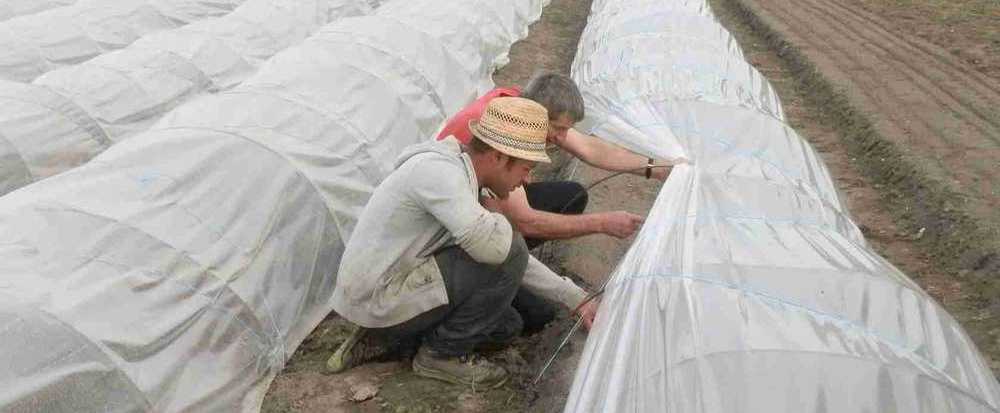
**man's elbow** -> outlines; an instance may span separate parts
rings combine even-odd
[[[493,265],[502,263],[508,255],[514,235],[514,229],[500,214],[495,214],[496,219],[491,222],[482,222],[479,230],[457,237],[457,244],[477,262]]]

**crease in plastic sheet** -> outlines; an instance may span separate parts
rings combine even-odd
[[[72,5],[79,0],[7,0],[0,4],[0,22],[16,17],[38,13],[50,9]]]
[[[121,49],[149,33],[175,28],[196,21],[226,14],[241,4],[244,0],[79,0],[71,4],[13,18],[0,22],[0,79],[29,82],[44,73],[62,66],[76,64],[110,51]],[[24,0],[15,0],[15,4]]]
[[[328,314],[341,252],[369,195],[405,145],[429,139],[447,116],[471,101],[510,46],[540,14],[544,1],[469,1],[458,7],[446,0],[420,0],[393,9],[391,2],[371,16],[348,18],[327,25],[304,42],[274,55],[255,75],[234,88],[180,105],[147,131],[115,145],[85,165],[28,186],[0,198],[0,297],[17,297],[0,305],[0,364],[19,367],[0,371],[0,411],[78,411],[80,406],[110,411],[258,411],[267,386],[308,333]]]
[[[108,53],[85,62],[51,71],[36,79],[28,86],[18,82],[0,81],[0,132],[10,144],[0,146],[0,158],[18,158],[24,161],[0,167],[0,196],[22,186],[83,164],[110,146],[146,130],[170,110],[200,95],[231,89],[255,73],[261,64],[276,53],[303,40],[324,25],[339,18],[369,14],[373,11],[368,0],[247,0],[230,13],[177,28],[149,34],[123,49]]]
[[[589,131],[642,153],[677,162],[635,241],[613,273],[593,330],[589,336],[565,408],[566,412],[857,412],[880,411],[918,412],[998,412],[1000,387],[981,355],[958,323],[916,284],[871,249],[850,217],[819,154],[785,123],[779,100],[765,78],[746,62],[734,39],[716,22],[704,0],[662,1],[596,0],[573,66],[573,75],[585,91]]]

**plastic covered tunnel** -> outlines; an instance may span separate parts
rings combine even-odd
[[[60,1],[66,6],[47,8],[52,1],[40,0],[23,15],[0,21],[0,79],[27,82],[46,72],[65,65],[76,64],[107,52],[125,47],[148,33],[174,28],[202,19],[223,15],[230,12],[244,0],[94,0]],[[16,0],[7,6],[24,11],[23,0]]]
[[[116,145],[83,166],[20,189],[0,198],[0,366],[0,410],[17,412],[136,411],[257,411],[268,384],[308,333],[328,314],[339,258],[359,211],[402,147],[430,138],[445,118],[492,84],[488,76],[541,12],[544,0],[495,1],[418,0],[388,2],[372,16],[342,19],[324,27],[300,45],[281,51],[238,87],[182,105],[145,132]]]
[[[14,17],[33,14],[50,9],[74,4],[78,0],[8,0],[0,4],[0,22]]]
[[[779,101],[765,79],[746,62],[733,38],[716,22],[705,0],[596,0],[573,66],[573,76],[586,92],[589,131],[648,155],[677,162],[636,240],[614,272],[579,364],[566,412],[998,412],[1000,388],[984,360],[957,322],[915,283],[873,251],[851,219],[820,156],[784,120]]]
[[[254,74],[261,64],[276,53],[302,41],[325,24],[344,17],[371,14],[371,5],[365,0],[247,0],[230,13],[173,29],[150,33],[123,49],[107,53],[79,64],[66,66],[46,73],[28,84],[12,81],[0,81],[0,195],[36,181],[83,164],[112,145],[145,131],[170,110],[200,95],[231,89]]]

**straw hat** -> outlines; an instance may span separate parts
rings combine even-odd
[[[548,114],[545,108],[532,100],[516,97],[499,97],[490,100],[479,120],[470,120],[469,125],[470,132],[482,141],[500,152],[516,158],[547,163],[551,162],[545,150],[548,127]]]

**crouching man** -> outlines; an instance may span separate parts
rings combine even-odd
[[[505,346],[520,332],[524,321],[510,304],[521,287],[573,309],[585,298],[585,292],[571,281],[556,274],[529,254],[524,240],[503,215],[486,210],[479,200],[483,187],[502,198],[524,184],[536,162],[550,162],[545,150],[548,116],[546,109],[531,100],[514,97],[491,99],[480,119],[469,124],[474,138],[464,147],[452,138],[407,147],[394,170],[374,192],[348,242],[341,262],[334,297],[334,310],[357,326],[328,362],[328,370],[338,372],[370,359],[378,350],[370,347],[385,340],[366,340],[366,337],[418,337],[423,341],[412,363],[415,374],[455,383],[497,387],[507,380],[507,371],[476,354],[477,349]],[[597,303],[588,303],[578,310],[588,328],[597,310]]]

